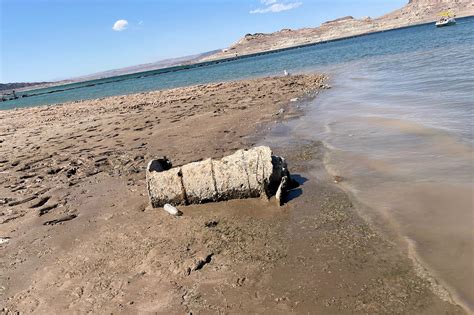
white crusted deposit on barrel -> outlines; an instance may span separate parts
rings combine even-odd
[[[208,159],[203,161],[190,163],[180,167],[172,168],[170,161],[165,158],[150,161],[147,168],[147,186],[152,207],[160,207],[167,203],[175,205],[181,205],[201,203],[234,199],[251,198],[263,196],[270,197],[275,193],[282,182],[282,178],[290,179],[286,163],[282,157],[272,155],[271,149],[265,145],[247,150],[239,150],[234,153],[219,160]]]

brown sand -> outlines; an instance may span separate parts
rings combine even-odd
[[[207,157],[220,157],[240,148],[252,146],[273,121],[298,115],[296,108],[288,106],[290,98],[315,95],[323,86],[324,76],[306,75],[214,84],[52,106],[0,112],[0,237],[10,237],[8,241],[0,245],[0,309],[5,313],[18,311],[26,313],[186,313],[425,313],[463,313],[460,308],[442,300],[432,293],[429,283],[417,276],[410,261],[397,247],[373,230],[358,216],[346,194],[325,178],[321,160],[323,149],[319,143],[283,145],[275,152],[286,156],[302,187],[292,192],[287,204],[280,208],[274,203],[261,200],[240,200],[180,208],[185,214],[179,218],[171,217],[161,210],[149,208],[144,181],[144,169],[149,158],[167,155],[176,165]],[[276,115],[282,107],[286,109],[284,114]]]

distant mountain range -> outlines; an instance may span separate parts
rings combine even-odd
[[[155,70],[165,68],[195,63],[204,58],[220,51],[220,50],[211,51],[199,54],[162,60],[156,62],[143,64],[100,72],[92,74],[59,81],[51,82],[20,83],[0,83],[0,91],[6,92],[27,90],[33,87],[40,88],[71,83],[80,82],[99,79],[129,74]]]
[[[22,83],[18,82],[20,83],[0,83],[0,91],[9,91],[21,89],[27,87],[42,85],[50,84],[50,82],[40,82],[26,83]]]
[[[92,80],[123,75],[142,72],[155,70],[165,68],[176,66],[185,65],[195,63],[202,59],[215,54],[221,50],[216,50],[208,52],[187,56],[162,60],[156,62],[143,64],[101,72],[79,77],[74,78],[67,81],[75,82]]]

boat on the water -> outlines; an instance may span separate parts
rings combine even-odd
[[[436,26],[439,27],[450,26],[456,24],[456,22],[455,18],[443,18],[436,22]]]
[[[441,18],[436,23],[436,27],[442,27],[454,25],[456,24],[455,16],[453,13],[449,12],[442,12],[444,13],[440,13]]]

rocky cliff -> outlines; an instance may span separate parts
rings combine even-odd
[[[439,12],[450,10],[458,16],[469,16],[474,15],[474,2],[471,0],[410,0],[408,4],[402,8],[378,18],[373,19],[369,17],[358,19],[348,16],[323,23],[320,27],[312,28],[305,28],[296,30],[286,29],[273,33],[268,34],[260,33],[246,35],[232,46],[217,53],[202,59],[204,61],[233,57],[291,47],[358,35],[428,22],[437,20]]]

